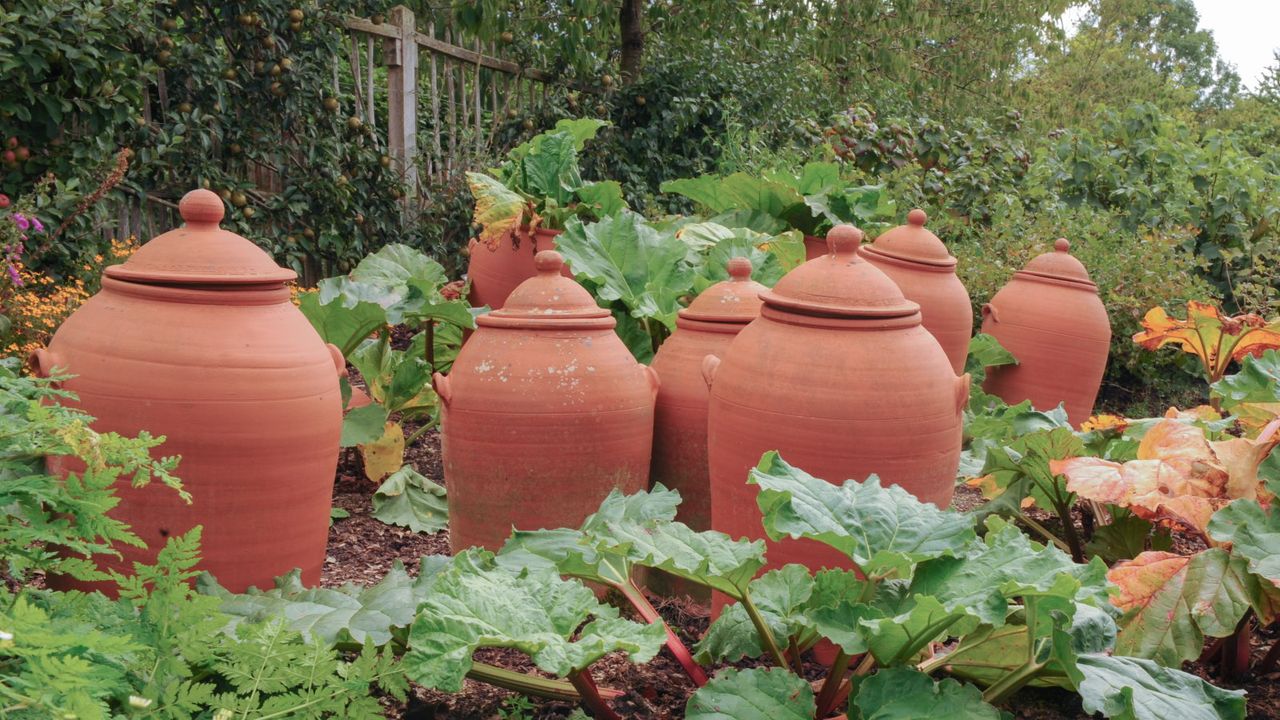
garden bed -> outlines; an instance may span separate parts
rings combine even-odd
[[[350,516],[332,523],[321,583],[331,588],[350,582],[367,585],[377,582],[397,559],[412,573],[422,555],[451,554],[447,531],[426,535],[380,522],[368,514],[374,485],[364,478],[355,452],[345,451],[339,464],[334,491],[334,506],[348,511]],[[685,704],[695,688],[665,649],[653,662],[637,666],[620,655],[608,656],[591,667],[598,684],[626,692],[613,706],[623,717],[661,720],[683,717]],[[576,704],[526,699],[514,693],[468,679],[461,694],[448,694],[415,687],[407,704],[384,701],[387,718],[479,720],[491,718],[568,718]],[[1073,720],[1086,717],[1077,694],[1053,689],[1025,689],[1006,707],[1018,718],[1030,720]],[[1246,689],[1249,720],[1280,719],[1280,673],[1250,678],[1243,684],[1224,683],[1197,662],[1183,668],[1224,687]],[[691,646],[705,631],[710,621],[707,608],[681,600],[653,598],[655,605],[671,627]],[[439,433],[431,430],[407,451],[406,458],[420,473],[444,485]],[[486,649],[477,653],[476,660],[523,672],[537,672],[525,654],[514,650]],[[968,510],[985,502],[975,489],[960,486],[953,507]],[[1276,639],[1275,633],[1255,633],[1253,655],[1258,660]],[[826,670],[812,661],[805,667],[816,679]],[[744,662],[736,665],[746,668],[760,663]]]

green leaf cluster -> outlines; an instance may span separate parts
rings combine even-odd
[[[58,382],[66,378],[36,379],[20,374],[17,359],[0,360],[0,579],[19,585],[37,571],[68,574],[83,580],[104,579],[91,560],[91,555],[116,554],[113,544],[142,545],[142,541],[123,523],[106,514],[119,503],[112,488],[118,481],[139,487],[156,480],[189,499],[173,473],[179,461],[175,456],[154,460],[150,452],[165,440],[145,433],[130,439],[114,433],[98,433],[90,428],[91,416],[59,403],[76,399],[72,394],[58,389]],[[51,468],[49,458],[58,458]]]

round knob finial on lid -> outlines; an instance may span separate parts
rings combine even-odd
[[[829,252],[838,258],[845,259],[852,259],[857,257],[857,250],[863,239],[864,233],[853,225],[841,224],[834,227],[828,232],[827,237]]]
[[[538,252],[535,256],[535,269],[542,275],[559,275],[561,271],[564,261],[563,256],[555,250],[544,250]]]
[[[923,226],[927,221],[928,217],[925,211],[919,208],[915,208],[910,211],[907,216],[907,220],[909,224],[917,226]]]
[[[185,194],[179,203],[179,212],[186,225],[219,225],[224,216],[225,210],[222,199],[215,193],[206,189],[195,189]]]
[[[1069,252],[1070,248],[1070,242],[1065,238],[1059,238],[1054,242],[1054,247],[1057,252]]]
[[[745,257],[738,256],[730,259],[726,264],[726,269],[733,282],[741,282],[750,281],[753,268],[750,260]]]

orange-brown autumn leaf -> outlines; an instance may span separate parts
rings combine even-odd
[[[1186,320],[1173,318],[1161,307],[1152,308],[1142,319],[1143,330],[1133,336],[1133,340],[1146,349],[1154,350],[1169,344],[1176,344],[1185,352],[1197,355],[1203,364],[1209,382],[1215,382],[1223,377],[1231,361],[1240,359],[1248,355],[1257,355],[1270,348],[1280,348],[1280,321],[1269,322],[1255,314],[1243,314],[1232,317],[1224,317],[1216,306],[1189,300]]]
[[[1128,427],[1128,420],[1121,416],[1109,414],[1101,414],[1092,416],[1082,424],[1080,428],[1082,432],[1103,431],[1107,430],[1122,431]]]
[[[1107,578],[1119,588],[1119,593],[1111,597],[1112,604],[1123,611],[1148,605],[1153,597],[1173,578],[1186,570],[1190,557],[1168,552],[1154,551],[1146,551],[1131,560],[1124,561],[1117,564],[1107,572]]]
[[[1270,499],[1258,478],[1258,467],[1280,440],[1280,421],[1273,423],[1256,439],[1235,438],[1224,441],[1208,441],[1202,428],[1166,418],[1152,426],[1139,445],[1136,459],[1123,464],[1098,458],[1082,457],[1050,461],[1051,472],[1066,476],[1068,489],[1083,498],[1129,508],[1145,519],[1187,527],[1207,537],[1207,524],[1213,513],[1235,499]]]

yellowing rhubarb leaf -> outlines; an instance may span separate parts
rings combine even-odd
[[[1081,432],[1088,432],[1110,430],[1122,431],[1128,427],[1128,420],[1120,416],[1108,414],[1093,415],[1081,425]]]
[[[1145,519],[1181,525],[1205,535],[1211,515],[1234,499],[1256,499],[1262,490],[1258,475],[1258,467],[1280,441],[1280,421],[1275,422],[1256,439],[1237,438],[1223,441],[1207,441],[1203,428],[1173,419],[1165,419],[1153,425],[1144,437],[1138,449],[1138,459],[1122,464],[1090,457],[1078,457],[1049,463],[1052,472],[1066,476],[1068,489],[1084,498],[1129,508]]]
[[[490,249],[496,249],[501,238],[514,231],[522,222],[526,202],[522,196],[506,187],[501,181],[483,173],[467,172],[467,181],[475,201],[473,222],[483,227],[478,239]]]
[[[1176,344],[1185,352],[1195,354],[1201,361],[1210,382],[1215,382],[1223,377],[1230,362],[1247,356],[1260,354],[1267,349],[1280,347],[1280,321],[1268,322],[1256,314],[1244,314],[1225,318],[1215,306],[1190,300],[1187,304],[1187,320],[1171,318],[1163,308],[1157,307],[1150,310],[1142,320],[1144,330],[1134,335],[1133,340],[1146,349],[1154,350],[1169,344]]]
[[[387,422],[382,437],[372,442],[359,446],[366,476],[373,482],[381,482],[384,478],[400,469],[404,464],[405,437],[401,426],[394,422]]]

